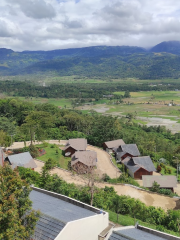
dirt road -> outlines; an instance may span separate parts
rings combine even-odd
[[[93,146],[88,145],[87,150],[89,150],[97,152],[97,160],[98,158],[97,167],[97,173],[101,176],[105,173],[112,178],[116,178],[120,176],[120,171],[111,163],[110,159],[110,155],[106,152],[105,151]]]
[[[116,185],[104,183],[96,183],[96,186],[100,188],[104,188],[106,186],[110,187],[113,186],[118,195],[127,195],[134,198],[138,199],[145,203],[148,206],[162,207],[166,210],[168,209],[172,209],[176,208],[179,204],[179,200],[172,198],[167,197],[153,193],[151,193],[136,189],[130,186],[124,185]],[[83,185],[87,184],[87,180],[86,180],[79,176],[75,175],[74,175],[70,172],[56,168],[51,171],[51,175],[55,173],[67,182],[69,183],[73,183],[77,185]],[[36,162],[37,166],[39,167],[34,170],[40,172],[41,169],[44,163],[37,161]]]

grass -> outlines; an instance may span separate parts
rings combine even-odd
[[[40,145],[38,145],[36,146],[44,149],[45,149],[46,153],[45,155],[38,157],[38,159],[45,162],[50,158],[55,159],[57,163],[57,167],[58,166],[64,169],[68,170],[68,162],[72,159],[68,157],[64,157],[62,153],[62,151],[57,145],[51,144],[47,144],[47,148],[46,146],[45,148],[43,144]],[[58,149],[58,153],[56,152]]]
[[[119,224],[123,226],[132,226],[136,225],[134,223],[134,218],[131,217],[127,215],[123,215],[119,214],[119,220],[117,223],[117,214],[111,211],[107,211],[109,212],[109,217],[110,221],[114,222],[115,223]],[[156,225],[145,222],[140,221],[142,220],[136,219],[140,225],[153,229],[157,230]],[[174,232],[166,229],[164,232],[174,235],[179,237],[180,236],[178,232]]]
[[[66,108],[71,108],[71,99],[57,98],[34,98],[36,97],[28,98],[28,99],[23,97],[19,97],[19,99],[30,102],[37,104],[43,103],[47,103],[52,104],[59,107],[63,108],[68,107]]]
[[[168,168],[171,169],[171,174],[167,173],[164,172],[164,168],[161,167],[161,172],[160,173],[164,175],[172,175],[177,176],[177,169],[169,165],[166,165],[167,170]],[[180,181],[180,175],[178,175],[178,181]],[[158,165],[158,164],[157,163],[157,165]]]

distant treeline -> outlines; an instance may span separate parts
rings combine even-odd
[[[110,95],[114,93],[112,92],[123,91],[135,92],[142,91],[149,91],[154,90],[158,91],[165,90],[171,90],[180,89],[180,83],[172,83],[169,85],[167,84],[151,86],[147,83],[138,84],[133,82],[132,84],[124,82],[125,83],[120,83],[106,82],[102,84],[94,83],[65,83],[53,84],[49,86],[45,87],[32,84],[27,82],[5,81],[0,81],[0,93],[6,93],[11,96],[19,97],[31,97],[54,98],[93,98],[98,99],[103,98],[103,95]],[[115,95],[117,99],[122,96]]]

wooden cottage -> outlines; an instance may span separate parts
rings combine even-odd
[[[145,175],[152,175],[155,170],[156,172],[156,168],[155,168],[153,163],[150,157],[148,156],[144,156],[142,157],[128,157],[122,161],[122,165],[123,164],[125,165],[125,169],[126,171],[128,170],[129,175],[134,178],[137,179],[142,179],[142,176]]]
[[[140,156],[140,153],[138,149],[136,144],[124,144],[126,145],[122,145],[117,148],[114,148],[115,156],[116,154],[116,159],[117,163],[118,163],[124,160],[125,158],[130,157],[136,157]]]
[[[93,151],[77,151],[72,155],[71,162],[71,166],[73,170],[80,174],[83,174],[90,173],[93,168],[96,167],[97,163],[97,153]]]
[[[65,155],[66,156],[70,157],[77,151],[85,151],[87,147],[87,139],[82,138],[79,138],[75,139],[69,139],[69,140],[64,149]]]
[[[120,146],[125,144],[123,140],[121,139],[117,139],[119,140],[115,140],[106,142],[103,143],[103,149],[106,150],[106,149],[113,150],[114,148],[118,148]]]
[[[174,188],[177,187],[177,180],[176,176],[170,175],[161,175],[157,176],[142,176],[143,184],[143,186],[148,188],[152,188],[154,182],[156,182],[161,186],[158,186],[162,189],[168,189],[172,191],[173,192],[174,192]]]
[[[15,168],[18,167],[31,168],[33,171],[37,166],[33,158],[30,154],[29,152],[23,152],[25,153],[21,153],[8,156],[5,158],[5,162],[8,162],[11,166],[13,170]]]

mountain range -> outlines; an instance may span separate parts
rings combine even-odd
[[[78,75],[76,76],[97,77],[120,78],[133,77],[141,79],[180,78],[180,41],[170,41],[168,42],[163,42],[155,46],[148,50],[140,47],[122,46],[102,46],[56,50],[48,51],[30,51],[16,52],[10,49],[0,48],[0,75],[16,75],[37,74],[56,75],[63,76]]]

